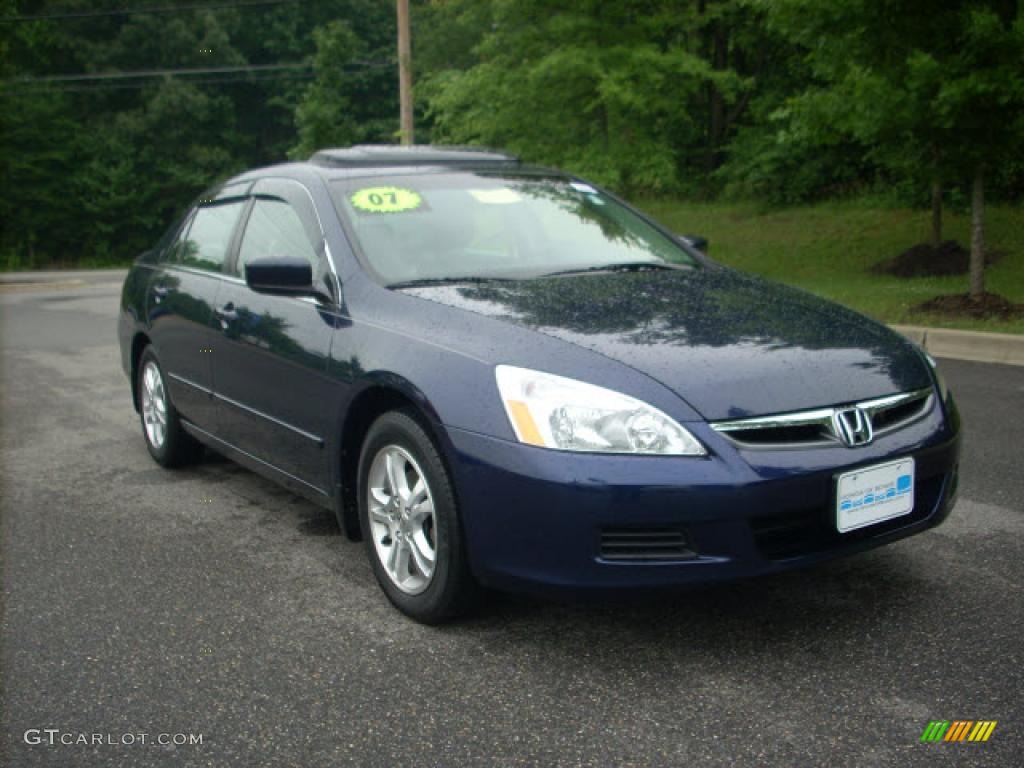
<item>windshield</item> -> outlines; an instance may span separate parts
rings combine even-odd
[[[455,172],[451,173],[362,177],[331,182],[335,200],[350,223],[363,255],[384,283],[389,285],[420,281],[470,279],[522,279],[551,274],[619,267],[695,266],[696,262],[675,242],[620,204],[586,184],[561,178],[506,174]]]

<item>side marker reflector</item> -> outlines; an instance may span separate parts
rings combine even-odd
[[[544,441],[531,414],[527,405],[523,402],[509,400],[507,404],[520,440],[529,444],[544,447]]]

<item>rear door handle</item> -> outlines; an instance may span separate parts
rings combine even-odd
[[[169,288],[164,285],[158,284],[153,286],[154,301],[159,304],[169,293]]]
[[[228,302],[228,303],[214,310],[215,315],[220,319],[222,326],[226,328],[228,323],[237,319],[237,311],[233,302]]]

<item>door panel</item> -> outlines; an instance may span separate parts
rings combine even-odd
[[[255,294],[244,283],[226,282],[219,295],[221,337],[214,359],[214,379],[218,402],[219,434],[233,445],[322,490],[326,490],[325,426],[324,409],[333,393],[326,369],[331,334],[330,317],[324,318],[315,303],[301,299]]]
[[[165,372],[171,400],[185,418],[210,431],[215,427],[215,405],[212,399],[212,373],[211,352],[218,330],[213,321],[213,310],[221,280],[215,275],[170,267],[159,270],[150,283],[148,301],[152,341]]]
[[[326,408],[338,396],[326,374],[334,316],[312,299],[258,294],[244,284],[244,265],[255,258],[283,256],[309,259],[316,275],[322,272],[324,255],[321,232],[307,192],[297,182],[261,180],[252,189],[254,197],[228,278],[218,297],[215,313],[222,333],[213,362],[220,433],[229,443],[327,493],[329,472],[324,448],[327,437]]]
[[[153,343],[168,380],[167,384],[172,401],[186,419],[209,431],[215,431],[217,410],[212,398],[213,378],[212,360],[215,343],[220,337],[213,313],[222,282],[231,243],[246,201],[242,198],[218,200],[214,203],[198,207],[188,218],[175,242],[161,258],[161,266],[148,287],[147,303]]]
[[[161,266],[148,287],[147,303],[151,326],[152,339],[168,380],[167,384],[172,401],[185,418],[208,430],[216,428],[216,408],[212,398],[212,350],[218,335],[213,313],[230,246],[245,199],[233,199],[199,207],[188,218],[175,241],[161,259]]]

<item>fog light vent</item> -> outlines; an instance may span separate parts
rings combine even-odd
[[[696,553],[689,545],[684,530],[672,528],[606,528],[601,530],[600,539],[600,557],[605,560],[616,561],[634,561],[638,562],[687,560],[697,557]]]

